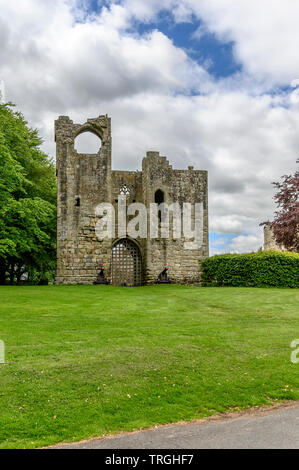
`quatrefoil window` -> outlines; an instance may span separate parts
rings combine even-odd
[[[123,185],[120,190],[120,195],[124,195],[129,196],[131,191],[130,192],[130,188],[126,185]]]

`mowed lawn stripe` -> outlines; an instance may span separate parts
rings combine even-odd
[[[278,400],[299,399],[299,365],[290,363],[291,341],[299,336],[298,291],[290,289],[221,288],[202,288],[169,285],[134,288],[98,286],[0,287],[0,338],[6,345],[6,364],[0,366],[0,448],[40,447],[63,441],[73,441],[123,431],[144,428],[154,425],[208,416],[215,413],[272,403]]]

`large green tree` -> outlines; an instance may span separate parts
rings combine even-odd
[[[41,141],[36,130],[30,128],[21,113],[15,111],[11,105],[0,105],[0,283],[11,282],[9,283],[19,282],[25,272],[33,280],[37,282],[46,277],[53,271],[55,266],[56,220],[56,181],[54,164],[40,149]]]

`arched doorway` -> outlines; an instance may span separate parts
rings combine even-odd
[[[112,248],[111,267],[111,283],[115,286],[138,286],[142,285],[142,260],[140,250],[136,243],[128,239],[121,239],[114,244]]]

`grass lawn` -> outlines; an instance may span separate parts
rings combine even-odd
[[[50,287],[0,287],[0,339],[6,343],[6,365],[0,365],[0,448],[29,448],[49,445],[63,441],[72,441],[116,432],[145,428],[153,425],[208,416],[220,412],[246,408],[288,399],[299,399],[299,364],[291,364],[291,340],[299,337],[298,291],[289,289],[207,288],[176,286],[158,286],[135,288],[121,288],[105,286],[54,286]]]

